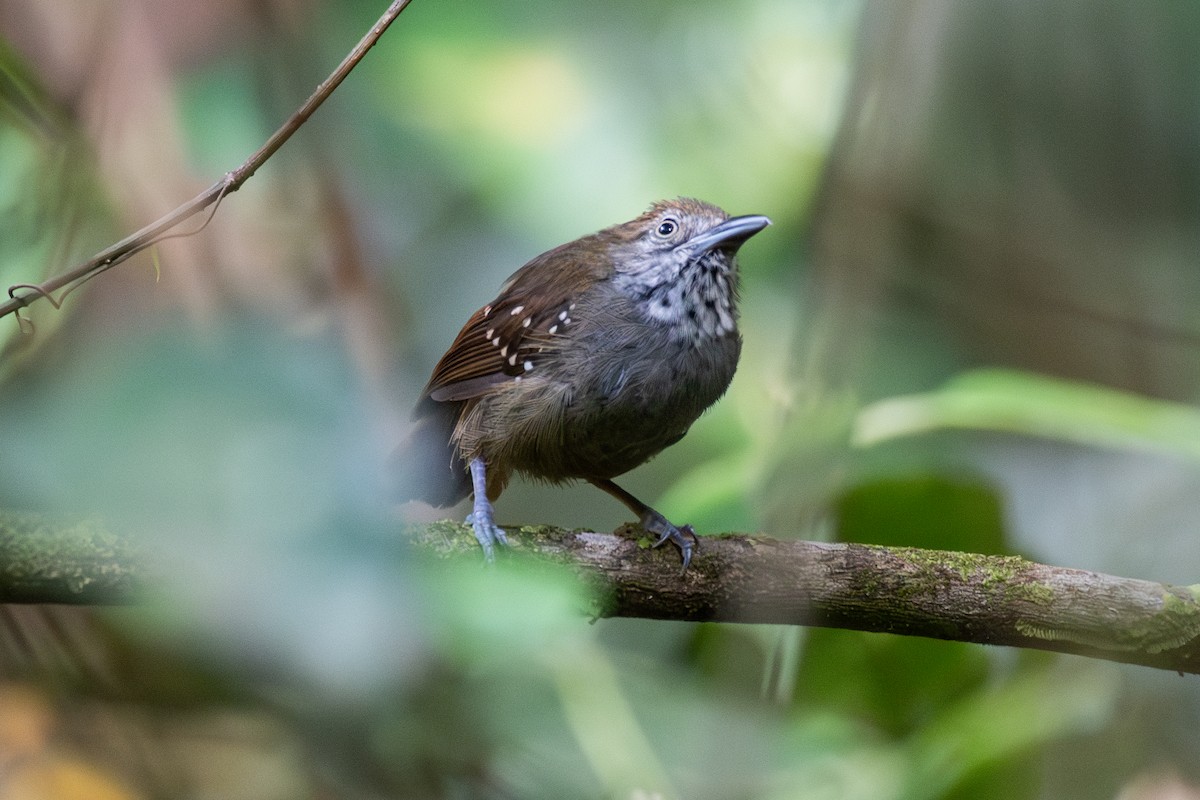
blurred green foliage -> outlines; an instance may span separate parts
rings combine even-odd
[[[85,143],[63,114],[38,91],[36,80],[18,54],[0,37],[0,286],[37,283],[89,254],[92,249],[102,245],[113,230]],[[33,350],[18,324],[0,328],[0,379]],[[36,314],[37,326],[49,337],[59,321],[58,314]]]
[[[107,617],[129,648],[122,699],[164,719],[235,708],[244,733],[258,713],[282,722],[286,766],[315,797],[1023,798],[1046,797],[1051,773],[1065,798],[1107,796],[1159,758],[1184,771],[1195,732],[1164,757],[1152,732],[1132,736],[1119,711],[1139,699],[1116,668],[1035,654],[856,632],[584,619],[589,603],[570,576],[506,561],[496,569],[422,564],[399,541],[380,474],[396,438],[381,434],[371,383],[349,343],[359,331],[337,278],[339,237],[361,250],[362,278],[398,344],[387,392],[403,408],[461,323],[522,262],[555,244],[636,214],[657,197],[695,194],[737,213],[767,213],[776,224],[742,253],[745,356],[731,391],[680,444],[627,479],[666,513],[705,532],[738,530],[992,552],[1049,547],[1014,539],[1016,505],[976,435],[1007,433],[1092,446],[1140,440],[1191,453],[1194,408],[1018,372],[959,372],[987,359],[946,319],[984,320],[990,284],[964,298],[947,288],[954,271],[895,280],[949,313],[921,315],[921,301],[879,309],[892,268],[958,263],[987,248],[948,242],[933,211],[963,212],[952,231],[984,229],[959,184],[1003,194],[1019,149],[983,148],[985,168],[961,169],[982,126],[991,138],[1005,123],[945,99],[995,88],[980,60],[1013,40],[1051,59],[1058,41],[992,37],[994,2],[919,32],[957,32],[965,43],[937,54],[967,60],[962,73],[930,57],[951,84],[931,93],[878,38],[921,16],[914,5],[796,0],[438,3],[417,1],[298,136],[218,211],[208,232],[163,250],[163,287],[144,275],[109,295],[81,293],[59,314],[38,313],[38,358],[0,363],[0,505],[100,515],[154,551],[167,588],[152,606]],[[204,186],[250,154],[374,20],[382,4],[358,0],[310,5],[295,16],[246,12],[236,35],[201,39],[183,56],[158,62],[189,180]],[[61,268],[97,237],[119,192],[93,177],[106,149],[86,145],[88,115],[51,84],[51,64],[3,49],[4,109],[0,126],[0,279],[27,283]],[[500,504],[500,519],[614,526],[625,513],[596,492],[515,487]],[[900,164],[925,134],[918,189],[889,172],[846,189],[829,160],[846,101],[854,117],[841,134],[868,166]],[[862,210],[900,203],[899,220],[829,233],[830,193],[840,188]],[[874,257],[880,228],[912,246],[867,268],[812,239],[814,231]],[[1121,735],[1122,771],[1070,775],[1087,758],[1061,754],[1063,741],[1099,753]],[[342,191],[345,228],[329,224],[331,186]],[[182,278],[180,246],[201,261],[200,277]],[[922,59],[934,42],[905,38],[901,54]],[[937,126],[905,125],[913,110],[930,109]],[[1018,454],[1015,471],[1032,474],[1040,454]],[[1064,151],[1072,176],[1095,162]],[[29,348],[14,323],[2,336]],[[145,175],[171,171],[147,157]]]
[[[1195,460],[1200,452],[1200,411],[1195,406],[1152,399],[1099,386],[1076,383],[1025,373],[997,370],[982,370],[963,373],[933,392],[920,395],[893,397],[863,408],[856,419],[854,437],[859,446],[868,446],[896,437],[917,434],[940,429],[967,429],[1009,432],[1097,446],[1158,451]]]
[[[937,475],[926,475],[865,481],[846,492],[837,502],[838,536],[842,541],[992,554],[1004,554],[1004,523],[1000,501],[994,490],[984,485]]]

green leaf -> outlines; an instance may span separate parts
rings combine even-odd
[[[936,391],[887,399],[863,408],[856,417],[853,440],[857,446],[871,446],[891,439],[944,429],[985,430],[1020,434],[1094,446],[1152,450],[1200,460],[1200,410],[1192,406],[1153,399],[1103,387],[1009,370],[978,370],[958,376]]]

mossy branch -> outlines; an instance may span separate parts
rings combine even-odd
[[[626,527],[611,534],[535,526],[508,530],[509,547],[499,558],[499,570],[507,559],[534,558],[566,565],[594,590],[597,616],[822,626],[1056,651],[1200,675],[1200,586],[1182,587],[1034,563],[1021,558],[893,547],[778,540],[738,535],[702,538],[690,570],[681,577],[676,551],[651,549],[638,528]],[[135,547],[94,522],[58,521],[31,514],[0,512],[0,602],[96,604],[135,602],[139,589],[155,582]],[[407,532],[416,552],[435,558],[482,559],[469,528],[454,522],[413,526]]]
[[[98,521],[48,517],[40,514],[0,510],[0,603],[25,604],[72,604],[87,605],[129,603],[135,599],[139,586],[146,581],[146,569],[138,549],[127,540],[110,532]]]
[[[689,572],[681,577],[676,551],[651,550],[633,527],[607,534],[539,526],[510,530],[511,558],[528,554],[570,566],[595,588],[600,616],[821,626],[1055,651],[1200,675],[1200,586],[1180,587],[1080,570],[1043,565],[1017,557],[865,545],[776,540],[738,535],[703,537]],[[413,534],[422,549],[448,557],[457,552],[479,558],[470,529],[451,522],[413,528]]]

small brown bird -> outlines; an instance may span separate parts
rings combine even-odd
[[[531,260],[505,282],[495,300],[474,313],[435,368],[413,415],[418,425],[397,459],[402,496],[448,507],[474,492],[471,524],[488,560],[493,559],[493,545],[506,545],[505,533],[494,521],[492,504],[515,472],[553,483],[583,478],[627,505],[660,545],[669,540],[679,546],[686,571],[696,542],[690,526],[678,527],[611,481],[678,441],[701,414],[724,393],[734,374],[742,343],[737,328],[737,249],[771,222],[764,215],[730,217],[721,209],[695,199],[657,202],[640,217],[559,246]]]

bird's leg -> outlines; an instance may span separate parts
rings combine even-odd
[[[690,525],[676,527],[657,511],[645,504],[610,480],[606,479],[587,479],[590,483],[617,499],[629,508],[638,517],[645,530],[659,537],[652,546],[657,548],[669,540],[681,550],[682,570],[686,572],[699,539]]]
[[[466,518],[467,523],[472,525],[475,535],[483,550],[487,562],[494,562],[494,545],[507,546],[505,531],[495,524],[493,507],[487,497],[486,484],[486,464],[481,458],[477,457],[471,460],[469,465],[473,489],[473,512]]]

